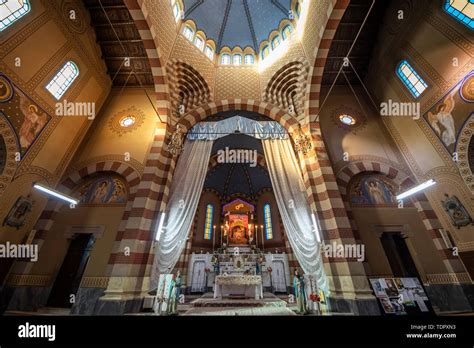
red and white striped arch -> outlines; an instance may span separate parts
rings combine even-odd
[[[401,191],[406,190],[416,185],[416,181],[407,173],[393,165],[374,161],[365,160],[363,161],[355,161],[350,163],[339,171],[337,178],[337,182],[345,203],[347,209],[350,214],[351,224],[356,231],[358,229],[354,220],[349,202],[348,191],[350,182],[353,177],[363,172],[371,173],[375,172],[384,175],[398,185]],[[460,273],[465,272],[464,267],[458,256],[454,256],[452,250],[447,248],[439,231],[442,227],[435,212],[432,207],[425,194],[419,193],[411,197],[411,201],[417,210],[429,236],[431,237],[446,268],[449,273]]]

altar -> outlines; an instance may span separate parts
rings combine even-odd
[[[263,299],[263,292],[262,277],[259,275],[219,275],[215,277],[214,292],[214,298],[218,298],[227,297],[234,295],[251,298],[253,298],[256,300]]]

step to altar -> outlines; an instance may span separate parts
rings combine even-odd
[[[264,298],[257,300],[250,298],[243,298],[240,296],[230,296],[225,298],[221,298],[215,299],[212,293],[206,293],[206,294],[190,303],[194,307],[279,307],[286,308],[287,303],[283,300],[271,293],[264,293]]]

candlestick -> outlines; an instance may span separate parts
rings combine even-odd
[[[258,225],[255,225],[255,236],[256,248],[258,248]]]
[[[221,224],[220,242],[221,247],[222,247],[223,239],[223,227]]]
[[[213,253],[215,249],[215,237],[216,227],[214,224],[213,229]]]

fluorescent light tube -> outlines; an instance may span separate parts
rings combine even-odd
[[[314,227],[314,231],[316,236],[317,242],[320,243],[321,241],[319,233],[319,230],[318,225],[316,220],[315,215],[313,212],[311,215]]]
[[[60,199],[68,202],[77,206],[78,202],[77,200],[63,194],[50,188],[44,186],[40,184],[35,183],[33,186],[35,188],[50,195]]]
[[[165,212],[163,212],[160,217],[160,218],[156,234],[155,241],[159,241],[160,237],[161,237],[162,229],[164,221],[165,215],[166,215]]]
[[[396,196],[397,200],[401,200],[416,193],[425,189],[437,183],[436,182],[434,179],[433,179],[431,179],[429,180],[398,195]]]

